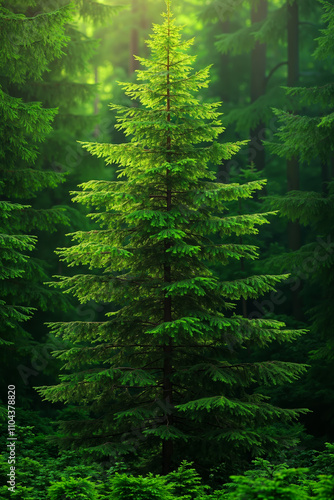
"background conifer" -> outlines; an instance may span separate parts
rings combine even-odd
[[[318,418],[322,422],[326,415],[330,414],[333,406],[333,385],[332,378],[327,378],[325,373],[333,371],[333,348],[334,344],[332,320],[333,288],[333,230],[334,186],[333,172],[334,132],[334,88],[332,67],[334,39],[334,7],[332,3],[321,0],[324,27],[317,39],[317,47],[313,55],[318,64],[323,63],[326,77],[322,84],[315,86],[286,88],[286,93],[294,99],[295,113],[274,109],[280,125],[277,135],[278,141],[268,145],[270,150],[281,158],[299,157],[303,170],[309,164],[321,180],[312,190],[294,190],[285,196],[269,198],[270,206],[278,209],[283,217],[293,222],[297,220],[305,227],[305,244],[297,251],[282,254],[268,260],[268,267],[280,272],[288,266],[299,271],[298,279],[306,309],[306,318],[310,323],[310,334],[304,347],[303,357],[313,365],[299,391],[298,399],[308,400],[308,404],[313,411],[313,415],[309,417],[315,422]],[[334,434],[334,428],[332,423],[326,427],[330,437]],[[318,432],[322,434],[324,426],[321,425]]]
[[[56,271],[58,264],[52,257],[54,247],[62,242],[64,222],[68,224],[70,214],[73,231],[79,218],[83,222],[77,211],[67,207],[69,186],[60,188],[65,178],[64,173],[69,174],[68,178],[76,185],[79,179],[85,179],[83,171],[78,177],[78,166],[84,171],[82,158],[78,153],[75,134],[92,132],[97,117],[86,116],[85,100],[94,98],[97,86],[85,82],[85,74],[89,67],[89,62],[99,42],[82,34],[75,23],[81,18],[109,19],[119,8],[88,1],[77,1],[70,4],[64,0],[55,0],[51,2],[4,0],[0,2],[1,43],[0,66],[0,114],[1,200],[3,213],[1,230],[3,251],[1,255],[2,279],[0,336],[7,342],[15,343],[15,348],[9,345],[3,352],[7,359],[5,373],[18,387],[23,397],[23,391],[49,362],[50,339],[46,337],[47,331],[43,324],[45,317],[43,311],[61,310],[64,315],[67,308],[64,298],[59,292],[53,291],[42,285]],[[36,315],[23,327],[18,324],[30,318],[33,307]]]
[[[18,374],[16,367],[19,353],[31,347],[30,336],[20,323],[30,317],[33,307],[44,308],[56,299],[54,294],[41,285],[47,276],[43,264],[37,259],[29,259],[28,255],[35,245],[37,239],[33,236],[37,230],[54,230],[57,224],[66,222],[66,218],[61,208],[49,207],[43,210],[37,210],[31,206],[31,200],[47,188],[55,188],[63,179],[58,173],[46,168],[35,166],[40,145],[51,131],[52,123],[57,111],[54,107],[45,107],[39,102],[22,99],[22,90],[28,81],[39,81],[51,62],[61,56],[68,40],[65,34],[65,25],[72,16],[72,7],[68,5],[34,16],[35,1],[24,2],[0,1],[0,38],[1,42],[0,65],[0,195],[1,227],[0,231],[1,251],[0,259],[1,269],[0,330],[3,341],[8,346],[2,351],[2,355],[11,360],[11,367],[4,373],[11,376],[12,384],[16,381]]]

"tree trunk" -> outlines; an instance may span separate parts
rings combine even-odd
[[[96,117],[99,113],[99,110],[100,98],[99,94],[97,94],[94,103],[94,114]],[[98,84],[99,82],[99,75],[98,68],[96,65],[94,69],[95,80],[95,84]],[[93,134],[93,135],[96,139],[99,135],[100,133],[100,127],[98,123],[95,127]]]
[[[141,5],[141,35],[143,39],[147,39],[150,26],[151,26],[152,22],[149,22],[148,17],[148,7],[146,3],[146,0],[142,0]],[[150,56],[150,50],[147,44],[145,43],[144,42],[142,49],[144,59],[145,58],[149,58]]]
[[[138,4],[138,0],[132,0],[132,15],[131,17],[132,21],[132,25],[130,39],[130,54],[129,67],[129,71],[130,77],[139,67],[139,62],[135,59],[135,55],[139,56],[139,40],[138,19],[139,13]]]
[[[250,92],[251,102],[253,103],[260,97],[265,94],[266,84],[266,44],[257,41],[255,46],[251,54],[251,73]],[[249,163],[254,165],[256,169],[260,171],[264,170],[265,164],[265,154],[263,145],[265,124],[260,122],[250,130],[249,157]],[[251,23],[253,25],[266,19],[268,11],[268,0],[258,0],[260,1],[251,7]],[[243,297],[241,300],[242,314],[244,318],[247,318],[247,300]],[[245,263],[243,258],[240,262],[242,274],[245,270]],[[241,201],[239,201],[239,213],[242,213]],[[241,236],[238,243],[243,244],[243,239]],[[255,197],[259,196],[256,193]]]
[[[298,4],[296,0],[292,3],[294,4],[287,3],[287,11],[288,19],[287,19],[288,37],[288,86],[294,86],[298,83],[299,77],[299,19]]]
[[[230,85],[229,64],[230,58],[229,54],[223,54],[220,56],[219,75],[220,81],[222,82],[220,95],[222,103],[230,101]],[[231,160],[223,160],[221,164],[218,167],[217,177],[217,181],[226,184],[228,184],[230,180],[230,168]],[[230,21],[228,20],[223,22],[222,23],[222,33],[230,33]]]
[[[265,94],[266,78],[266,44],[257,41],[251,55],[251,87],[250,91],[251,95],[251,103],[255,102],[258,98]],[[250,152],[249,159],[250,163],[254,163],[256,169],[262,171],[265,166],[265,155],[263,143],[264,137],[265,124],[260,121],[250,132]],[[265,20],[268,12],[268,0],[260,0],[251,8],[251,20],[252,24]]]
[[[170,412],[173,401],[173,388],[171,380],[172,370],[173,372],[172,359],[172,339],[169,339],[169,344],[164,346],[163,350],[164,352],[163,381],[163,396],[166,415],[166,426],[173,425],[173,416]],[[165,475],[171,472],[172,467],[173,449],[174,447],[172,439],[164,439],[162,447],[162,474]],[[168,317],[171,322],[171,302],[170,298],[165,298],[165,314],[164,319],[166,321]]]
[[[173,401],[173,387],[171,379],[173,370],[172,361],[172,338],[169,338],[168,344],[164,345],[163,350],[164,361],[163,368],[163,398],[166,409],[166,426],[173,425],[173,414],[171,413],[171,408]],[[162,474],[165,475],[171,472],[173,451],[173,441],[170,439],[164,439],[162,449]],[[167,122],[170,123],[171,119],[170,111],[171,107],[170,90],[170,74],[169,76],[170,67],[169,48],[167,54],[167,104],[166,108],[167,114]],[[166,241],[165,246],[164,283],[171,283],[171,267],[168,261],[169,255],[168,250],[170,247],[170,243]],[[172,322],[172,302],[171,297],[164,296],[164,322]],[[171,210],[172,193],[169,181],[170,175],[170,171],[167,167],[166,174],[166,192],[167,212]],[[168,163],[171,161],[171,137],[168,131],[166,141],[167,152],[166,159]],[[168,15],[169,17],[169,8]]]
[[[287,84],[292,87],[298,85],[299,75],[299,19],[298,4],[296,0],[291,4],[287,1],[287,11],[288,49],[288,77]],[[287,161],[287,191],[298,190],[300,186],[299,179],[299,161],[297,157],[294,157]],[[290,249],[294,251],[299,249],[301,245],[301,230],[299,222],[288,222],[288,244]],[[296,319],[302,319],[302,306],[298,290],[297,290],[293,292],[292,298],[293,314]]]
[[[328,185],[329,180],[330,182],[329,168],[329,164],[328,160],[323,159],[321,162],[321,167],[322,187],[322,191],[323,195],[327,196],[329,194]]]

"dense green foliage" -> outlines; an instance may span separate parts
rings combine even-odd
[[[21,464],[18,470],[18,485],[15,493],[9,492],[6,483],[7,465],[3,456],[0,457],[0,475],[3,485],[0,489],[1,499],[12,498],[26,500],[63,500],[65,494],[67,500],[120,500],[139,499],[148,500],[152,499],[167,500],[221,500],[262,498],[266,500],[273,499],[306,499],[329,500],[333,497],[334,477],[334,447],[328,443],[324,452],[305,452],[296,456],[292,455],[280,464],[261,459],[253,461],[251,468],[241,475],[233,475],[225,485],[206,486],[191,463],[184,462],[174,471],[166,476],[154,475],[132,475],[125,465],[120,463],[113,467],[108,464],[104,467],[98,464],[88,464],[84,454],[71,452],[58,453],[33,426],[17,429],[21,444]],[[40,420],[37,424],[44,427],[45,423]]]
[[[82,157],[78,156],[75,142],[79,131],[83,134],[92,121],[84,107],[84,101],[95,96],[96,86],[83,82],[90,60],[97,46],[97,42],[82,34],[74,24],[77,14],[97,19],[117,11],[114,7],[101,5],[92,10],[92,2],[77,2],[70,5],[62,0],[56,0],[51,3],[33,1],[27,2],[1,1],[1,71],[0,76],[1,110],[1,204],[2,215],[1,238],[2,279],[3,289],[1,299],[1,336],[7,343],[10,336],[15,345],[4,350],[7,360],[14,351],[10,370],[12,382],[16,383],[22,394],[41,372],[40,368],[50,364],[48,350],[41,342],[47,331],[43,324],[53,310],[66,310],[64,297],[42,285],[59,266],[55,257],[50,259],[56,245],[63,236],[65,224],[75,228],[80,216],[66,204],[69,188],[78,174],[77,167],[82,166]],[[19,323],[30,318],[34,308],[36,316],[22,327]],[[69,174],[69,181],[64,186],[65,174]],[[48,337],[48,345],[54,345]],[[13,371],[13,358],[16,365]]]
[[[330,0],[172,0],[175,18],[166,15],[163,25],[156,24],[148,46],[144,42],[166,3],[160,0],[87,0],[0,0],[0,318],[1,376],[0,497],[22,500],[199,499],[329,499],[334,497],[333,460],[334,414],[332,301],[333,297],[333,85],[334,7]],[[16,385],[16,435],[15,491],[8,490],[7,385]],[[56,405],[40,401],[35,385]],[[45,283],[59,275],[53,289]],[[71,231],[72,247],[64,234]],[[307,414],[293,408],[311,408]],[[299,414],[299,424],[290,425]]]
[[[63,423],[70,441],[109,455],[129,451],[141,440],[141,450],[148,449],[153,458],[162,443],[163,469],[169,472],[174,444],[178,455],[208,456],[219,441],[221,448],[215,452],[219,459],[233,457],[244,449],[257,453],[278,444],[283,435],[272,424],[277,420],[288,423],[298,415],[296,410],[275,408],[260,392],[252,390],[254,384],[275,385],[294,381],[306,368],[302,365],[281,361],[243,362],[238,353],[241,349],[264,346],[273,341],[291,341],[304,332],[284,329],[282,321],[250,319],[235,314],[233,300],[253,298],[272,290],[287,276],[260,275],[226,281],[211,269],[214,262],[226,265],[232,260],[257,258],[257,247],[226,240],[232,235],[258,234],[257,226],[266,224],[268,214],[226,216],[229,201],[247,199],[264,185],[264,181],[228,185],[215,182],[215,173],[207,168],[208,163],[218,164],[234,155],[244,143],[219,143],[216,139],[224,130],[219,119],[218,104],[204,103],[196,96],[199,90],[208,85],[208,68],[193,73],[191,65],[195,59],[186,52],[192,42],[182,42],[180,31],[168,12],[164,24],[154,26],[154,34],[148,44],[152,51],[151,59],[139,59],[145,70],[137,72],[138,83],[122,84],[127,94],[142,105],[137,107],[111,106],[117,113],[118,128],[132,138],[126,144],[83,143],[92,154],[119,165],[117,181],[88,181],[74,199],[96,210],[90,216],[100,224],[100,229],[73,234],[74,247],[59,250],[60,258],[72,266],[85,264],[94,272],[61,278],[59,286],[78,297],[82,304],[92,300],[102,302],[108,310],[106,321],[53,323],[51,331],[72,344],[68,349],[57,354],[70,374],[62,375],[60,385],[38,389],[48,400],[81,403],[83,399],[90,411],[87,422],[82,418]],[[190,387],[193,376],[198,382],[197,390]],[[196,430],[200,425],[204,427],[200,437]]]
[[[232,482],[225,485],[223,492],[212,498],[217,498],[233,500],[252,499],[273,499],[295,500],[322,499],[324,500],[332,498],[334,491],[334,478],[332,474],[333,468],[333,445],[328,445],[326,452],[311,459],[307,465],[309,467],[293,466],[284,463],[277,465],[272,464],[266,460],[260,459],[254,461],[253,469],[246,471],[244,475],[240,476],[231,476]],[[318,467],[322,461],[321,469]]]
[[[1,322],[0,326],[1,336],[6,345],[1,356],[2,362],[10,357],[12,364],[6,374],[11,376],[11,383],[19,381],[17,370],[13,370],[21,357],[32,346],[32,335],[21,326],[22,321],[26,321],[31,315],[33,308],[52,309],[56,302],[61,306],[61,301],[55,301],[55,295],[41,285],[47,277],[44,263],[39,259],[28,258],[36,243],[35,232],[42,230],[54,231],[57,224],[67,222],[62,209],[50,205],[39,210],[31,206],[32,200],[47,188],[54,188],[64,179],[51,169],[36,166],[39,143],[45,140],[50,131],[57,109],[45,107],[40,103],[23,99],[23,88],[31,82],[39,81],[51,62],[59,57],[67,42],[65,27],[71,16],[72,8],[68,6],[43,13],[35,17],[26,16],[22,11],[28,11],[36,2],[28,2],[22,7],[19,2],[15,3],[1,1],[0,6],[1,45],[0,68],[0,123],[1,145],[0,157],[1,223],[0,235],[1,247],[1,295],[0,306]]]
[[[310,321],[310,333],[308,337],[309,361],[312,366],[307,378],[304,393],[308,392],[309,406],[321,415],[331,412],[333,401],[333,383],[329,380],[324,392],[323,387],[323,380],[333,368],[333,334],[331,305],[333,301],[333,253],[332,249],[333,233],[333,171],[332,167],[334,146],[333,141],[333,81],[331,76],[327,75],[326,80],[319,86],[290,88],[286,90],[287,94],[293,97],[296,110],[294,113],[275,109],[274,111],[279,120],[279,128],[276,135],[279,141],[268,145],[271,151],[283,158],[299,157],[304,165],[311,164],[313,170],[317,171],[321,182],[319,191],[302,190],[292,191],[283,197],[271,197],[271,206],[279,209],[281,215],[293,221],[297,221],[307,228],[308,236],[301,248],[293,253],[283,254],[271,261],[271,266],[281,271],[286,268],[287,263],[292,268],[299,269],[301,278],[305,280],[303,294],[304,300],[307,306],[307,316]],[[317,46],[313,56],[318,61],[325,61],[329,68],[333,57],[332,49],[333,43],[334,7],[330,2],[321,2],[324,9],[323,18],[325,26],[317,40]],[[333,435],[334,428],[332,419],[326,428],[329,436]],[[310,294],[315,289],[319,291],[316,297]],[[323,393],[323,397],[319,397],[319,391]]]

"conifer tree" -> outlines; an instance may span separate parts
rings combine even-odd
[[[254,0],[249,0],[250,9],[256,13],[252,26],[244,25],[233,33],[221,35],[217,43],[218,51],[243,54],[252,49],[250,91],[251,89],[251,102],[244,102],[234,107],[227,117],[227,122],[235,124],[238,130],[249,130],[251,140],[249,148],[249,157],[258,169],[263,170],[269,179],[274,180],[277,160],[265,152],[264,141],[270,140],[276,127],[276,121],[272,114],[272,107],[292,109],[291,98],[282,90],[282,85],[295,86],[299,84],[311,84],[319,79],[319,73],[310,69],[310,60],[308,56],[311,44],[313,45],[312,35],[316,29],[319,9],[317,3],[310,0],[282,0],[278,2],[269,2],[267,9],[265,3]],[[289,158],[285,167],[286,175],[285,180],[280,179],[280,186],[287,186],[287,191],[299,189],[299,182],[302,182],[297,158]],[[296,251],[301,245],[301,228],[297,221],[287,223],[286,240],[289,248]],[[301,301],[298,292],[293,292],[291,300],[293,317],[298,320],[303,319]],[[268,9],[268,16],[263,15]],[[269,192],[273,186],[268,186]],[[273,183],[274,189],[278,188]],[[277,239],[282,239],[278,234]]]
[[[293,96],[299,109],[303,107],[304,113],[291,113],[277,109],[273,110],[281,122],[277,136],[280,142],[267,144],[271,150],[280,157],[286,158],[299,157],[303,164],[312,162],[322,174],[321,192],[311,191],[293,191],[284,197],[274,197],[270,199],[272,205],[279,208],[282,215],[292,221],[299,220],[304,225],[313,227],[318,237],[320,232],[324,238],[330,238],[332,233],[333,174],[332,167],[334,146],[333,135],[333,115],[334,93],[333,75],[330,64],[328,68],[327,82],[323,85],[311,87],[302,87],[286,88],[287,95]],[[293,265],[298,265],[308,260],[314,260],[316,272],[313,274],[316,280],[320,279],[324,293],[323,299],[317,308],[318,312],[315,317],[323,326],[317,328],[317,334],[323,333],[329,330],[331,322],[328,312],[330,311],[331,295],[330,275],[328,271],[331,267],[331,250],[328,246],[328,258],[318,259],[314,252],[319,242],[309,240],[299,251],[291,255],[283,255],[277,262],[286,262],[287,257]],[[314,55],[317,61],[324,61],[333,59],[334,6],[325,0],[319,0],[323,8],[323,20],[325,27],[317,39],[318,45]]]
[[[50,11],[35,17],[23,14],[21,9],[28,10],[35,6],[35,0],[22,3],[1,0],[0,5],[0,37],[1,43],[0,66],[0,134],[1,138],[0,153],[1,231],[1,299],[0,303],[1,333],[5,343],[15,341],[17,351],[25,344],[27,335],[19,325],[21,321],[30,317],[32,304],[43,308],[50,296],[50,290],[44,290],[40,283],[47,277],[39,261],[28,260],[27,253],[34,248],[36,238],[32,235],[37,230],[53,229],[56,224],[64,223],[66,219],[61,209],[56,208],[39,211],[32,208],[26,201],[33,198],[43,189],[56,187],[62,179],[58,173],[34,167],[38,152],[38,146],[51,131],[51,124],[57,111],[53,108],[45,108],[38,102],[30,102],[22,99],[20,91],[29,78],[38,80],[47,69],[50,62],[61,55],[67,40],[63,28],[72,15],[72,7],[68,5],[58,10]]]
[[[85,165],[78,151],[76,142],[78,134],[83,138],[92,133],[96,124],[97,117],[90,112],[98,90],[96,85],[91,83],[92,69],[91,61],[96,54],[99,43],[97,39],[84,33],[77,20],[83,20],[94,26],[110,22],[111,17],[118,13],[121,7],[112,5],[108,5],[90,0],[74,0],[73,5],[73,14],[65,26],[65,34],[67,42],[60,57],[50,63],[48,71],[43,73],[42,81],[33,81],[23,89],[27,99],[41,101],[45,107],[57,107],[58,111],[53,124],[53,129],[48,139],[41,149],[41,155],[45,163],[50,164],[54,170],[70,173],[71,180],[75,177],[74,186],[84,178],[82,171]],[[62,0],[53,0],[54,9],[60,9],[66,2]],[[48,9],[42,2],[38,2],[35,8],[37,12]],[[67,196],[63,192],[61,196]]]
[[[240,132],[255,130],[262,121],[264,128],[272,117],[271,112],[271,107],[289,105],[289,100],[281,89],[281,84],[286,84],[288,77],[287,70],[288,62],[288,24],[291,17],[291,8],[292,4],[298,4],[300,17],[299,30],[305,29],[304,25],[312,24],[304,21],[317,12],[317,4],[311,0],[283,0],[279,2],[269,2],[267,15],[265,15],[266,5],[258,0],[248,0],[251,16],[253,15],[254,21],[251,25],[244,21],[240,26],[240,17],[237,8],[224,9],[224,2],[219,6],[221,1],[217,0],[217,12],[220,8],[226,17],[233,17],[234,13],[238,18],[238,28],[230,33],[224,33],[219,36],[216,45],[217,50],[223,54],[229,53],[233,56],[254,52],[260,47],[267,46],[267,62],[264,56],[258,56],[259,62],[255,59],[254,64],[259,66],[252,69],[252,77],[251,81],[246,70],[244,84],[252,83],[255,89],[250,89],[251,98],[234,107],[227,117],[229,123],[233,123]],[[252,156],[259,150],[263,136],[258,129],[257,145],[254,145],[255,151]],[[299,71],[298,62],[295,57],[290,59],[290,65],[294,67],[295,73]],[[256,71],[261,74],[261,78],[256,82]],[[247,71],[249,66],[244,64]],[[262,12],[259,10],[262,4]]]
[[[74,193],[74,200],[93,209],[91,216],[99,226],[96,230],[73,233],[74,246],[58,250],[61,259],[71,266],[87,265],[91,272],[61,278],[55,285],[76,296],[82,304],[92,299],[104,304],[107,316],[103,322],[61,322],[51,324],[52,331],[70,343],[69,348],[57,353],[68,373],[62,374],[58,385],[37,389],[46,400],[78,403],[80,418],[63,423],[64,441],[107,455],[136,450],[139,443],[142,457],[148,449],[153,458],[161,452],[164,475],[172,468],[175,461],[188,456],[204,461],[213,451],[219,459],[231,458],[244,449],[259,453],[278,444],[280,434],[273,424],[277,421],[288,422],[298,416],[298,410],[276,408],[253,386],[279,384],[295,380],[306,369],[302,365],[274,360],[267,362],[241,362],[238,353],[247,346],[264,346],[273,341],[290,342],[303,332],[286,330],[281,322],[269,319],[248,319],[234,313],[234,300],[256,297],[275,288],[287,276],[256,276],[228,281],[219,278],[214,270],[214,264],[257,257],[257,247],[228,241],[231,235],[256,234],[259,226],[268,222],[268,214],[228,216],[227,211],[229,201],[250,198],[266,181],[253,181],[243,185],[217,183],[209,165],[231,158],[246,142],[221,143],[216,140],[225,131],[220,120],[219,103],[204,103],[198,92],[209,84],[209,67],[194,72],[192,68],[195,58],[186,53],[194,40],[183,41],[180,29],[171,15],[169,2],[163,25],[155,25],[150,41],[151,59],[138,58],[144,68],[137,72],[137,83],[122,83],[126,94],[140,103],[138,107],[110,106],[117,113],[118,127],[130,140],[122,144],[83,143],[83,147],[109,164],[118,164],[118,181],[90,181],[81,185],[81,191]]]
[[[325,67],[326,81],[319,85],[311,87],[298,87],[286,88],[286,92],[295,99],[296,111],[292,113],[277,109],[273,110],[279,119],[278,142],[268,144],[272,152],[283,158],[299,157],[303,168],[309,163],[315,172],[321,172],[321,182],[318,182],[318,191],[292,191],[285,196],[269,198],[272,207],[279,208],[280,214],[292,222],[299,220],[302,225],[308,228],[306,242],[298,251],[278,256],[269,262],[269,266],[277,270],[285,269],[287,265],[297,270],[296,283],[303,283],[303,294],[308,320],[312,320],[308,347],[312,352],[311,361],[312,367],[307,377],[305,394],[316,414],[316,422],[320,420],[322,429],[317,432],[325,433],[325,427],[331,438],[334,434],[334,427],[326,415],[330,414],[333,403],[333,387],[331,377],[324,391],[324,381],[333,369],[333,349],[334,345],[332,321],[333,286],[333,225],[334,191],[333,165],[334,143],[334,88],[332,67],[334,40],[334,8],[332,3],[324,0],[318,0],[323,9],[323,21],[325,26],[317,40],[317,46],[314,56],[318,64],[322,63]],[[326,392],[326,397],[318,396]]]
[[[32,360],[43,348],[41,341],[46,332],[41,319],[42,311],[64,308],[64,299],[59,292],[51,291],[41,284],[49,279],[49,270],[52,266],[52,252],[60,233],[59,228],[68,220],[63,209],[66,204],[67,192],[58,188],[64,179],[63,172],[73,171],[76,151],[75,133],[84,132],[92,124],[92,118],[83,116],[78,109],[83,100],[94,96],[97,87],[80,81],[98,42],[87,38],[73,24],[75,17],[104,19],[120,9],[94,2],[78,0],[72,3],[62,0],[50,2],[10,0],[1,0],[0,4],[1,42],[0,70],[1,156],[1,200],[3,211],[1,231],[3,235],[1,265],[3,279],[0,334],[7,343],[10,339],[16,346],[9,346],[3,351],[8,361],[8,352],[15,352],[15,358],[11,357],[10,376],[7,363],[3,365],[4,387],[10,377],[13,383],[26,385],[31,381],[30,376],[38,374],[31,366]],[[18,321],[30,318],[33,307],[37,310],[33,322],[26,323],[24,328],[18,325]],[[26,253],[32,251],[34,256],[28,259]]]

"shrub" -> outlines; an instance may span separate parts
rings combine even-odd
[[[175,500],[176,498],[173,494],[173,485],[167,484],[167,478],[160,476],[154,476],[151,474],[145,477],[141,476],[136,477],[125,474],[116,474],[111,481],[111,495],[110,500]]]
[[[57,482],[51,485],[48,489],[48,499],[53,500],[98,500],[98,494],[95,487],[94,483],[93,483],[87,479],[80,478],[78,479],[72,477],[68,478],[62,478],[62,481]]]

